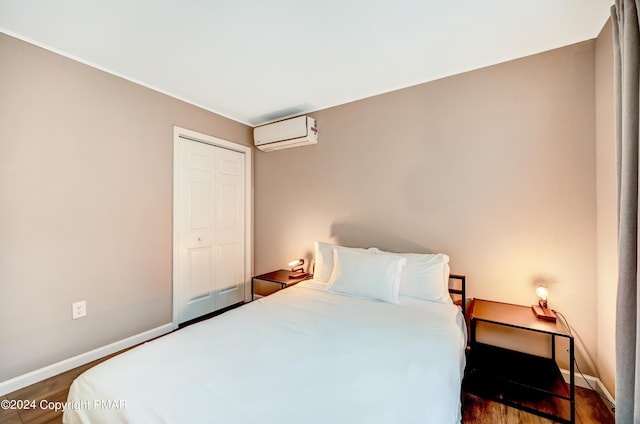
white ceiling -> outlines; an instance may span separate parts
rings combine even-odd
[[[191,0],[0,0],[0,31],[43,47],[252,126],[284,117],[313,111],[594,38],[598,35],[609,16],[611,0]]]

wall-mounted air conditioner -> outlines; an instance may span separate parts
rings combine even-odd
[[[257,148],[266,152],[312,144],[316,144],[318,140],[317,120],[307,116],[300,116],[260,126],[254,128],[254,141]]]

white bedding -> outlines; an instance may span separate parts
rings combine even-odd
[[[322,290],[323,285],[312,282],[300,284],[198,324],[190,326],[119,355],[89,370],[77,378],[71,386],[63,422],[118,423],[452,423],[460,423],[460,388],[464,365],[465,328],[459,308],[453,305],[404,298],[397,304],[351,297]]]

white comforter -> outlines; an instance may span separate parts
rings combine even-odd
[[[400,305],[351,297],[316,289],[313,282],[300,284],[198,324],[193,325],[117,356],[89,370],[76,379],[71,387],[63,422],[118,423],[431,423],[460,423],[460,388],[464,364],[465,331],[459,308],[453,305],[403,299]]]

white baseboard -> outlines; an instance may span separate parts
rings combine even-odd
[[[173,323],[169,323],[115,342],[38,369],[2,382],[0,382],[0,397],[22,388],[67,371],[119,351],[133,346],[173,331]]]
[[[581,387],[589,389],[594,389],[603,396],[607,399],[610,404],[608,407],[612,406],[615,407],[615,400],[604,385],[599,378],[593,376],[576,373],[575,376],[575,385]],[[561,372],[566,383],[570,383],[570,371],[561,368]]]

